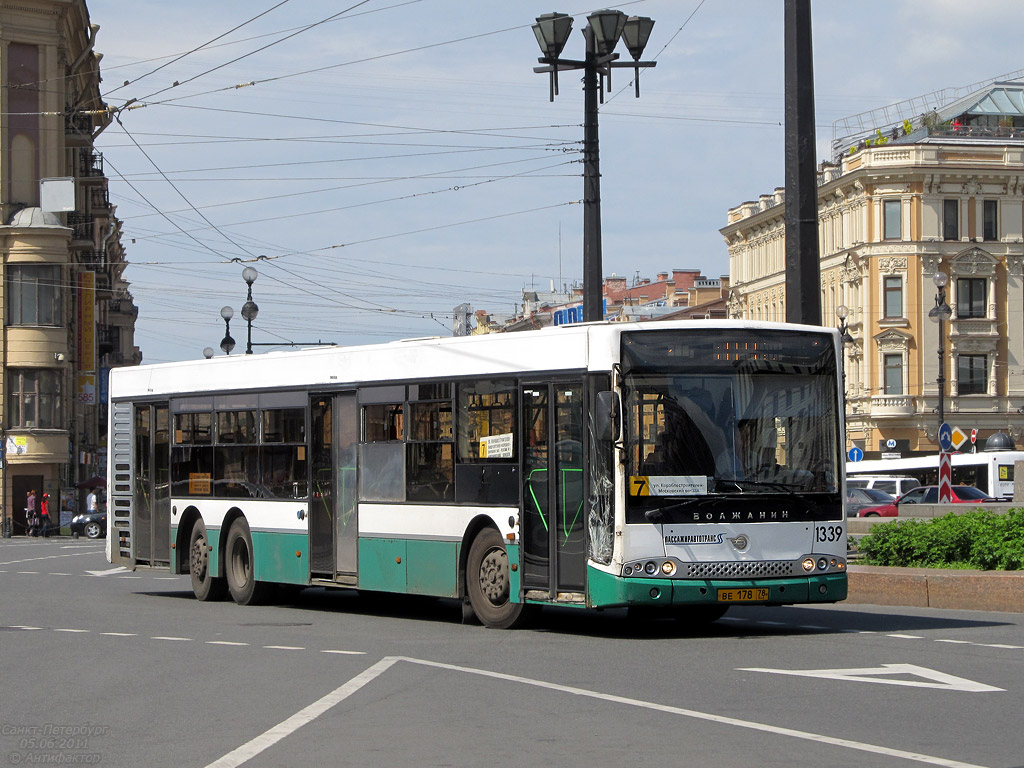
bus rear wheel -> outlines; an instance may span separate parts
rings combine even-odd
[[[485,626],[503,629],[514,627],[523,620],[525,605],[511,601],[511,579],[507,552],[500,534],[492,528],[485,528],[477,534],[469,550],[466,568],[466,583],[470,604],[477,617]]]
[[[228,589],[233,600],[240,605],[253,605],[262,602],[267,590],[267,585],[255,580],[254,555],[250,529],[245,518],[238,518],[230,526],[225,545],[225,567]]]
[[[214,601],[223,599],[226,593],[225,579],[213,576],[209,570],[209,545],[206,528],[202,520],[197,520],[192,529],[188,551],[189,555],[189,572],[193,591],[196,598],[201,601]]]

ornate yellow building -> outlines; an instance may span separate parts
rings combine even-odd
[[[1024,129],[1024,97],[1024,83],[995,83],[958,101],[902,123],[836,143],[836,162],[821,164],[818,191],[822,323],[846,326],[847,447],[862,447],[867,458],[935,452],[939,415],[968,434],[976,428],[980,450],[986,437],[1001,431],[1021,442],[1024,423]],[[785,321],[785,281],[784,191],[777,191],[731,209],[722,232],[729,247],[731,284],[730,317]]]
[[[91,25],[84,0],[22,0],[17,3],[0,3],[0,244],[0,315],[3,324],[0,339],[0,443],[6,449],[0,483],[5,533],[22,533],[25,525],[25,502],[28,492],[49,493],[52,522],[62,508],[69,511],[81,505],[83,494],[75,484],[105,471],[106,373],[112,366],[138,363],[142,357],[134,343],[135,307],[122,274],[126,265],[120,239],[120,224],[109,201],[102,157],[92,143],[111,118],[100,96],[99,55],[92,50],[99,26]]]

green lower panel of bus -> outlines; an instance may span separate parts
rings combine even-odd
[[[662,606],[719,603],[719,590],[729,590],[736,601],[773,604],[790,604],[839,601],[847,598],[847,577],[846,573],[777,579],[722,580],[640,579],[618,577],[593,568],[588,568],[588,589],[590,604],[594,607],[607,607],[637,605],[657,607]],[[759,599],[763,596],[753,590],[768,589],[767,599]]]
[[[255,580],[289,584],[309,584],[308,533],[291,533],[251,531],[253,545]],[[211,544],[214,539],[211,533]]]
[[[458,569],[461,543],[452,541],[417,540],[382,538],[360,538],[358,545],[358,588],[368,590],[449,597],[458,597]]]

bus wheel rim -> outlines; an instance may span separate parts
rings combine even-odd
[[[508,557],[504,549],[496,547],[488,551],[483,558],[480,565],[479,578],[482,593],[494,606],[502,605],[509,600],[510,588],[508,573]]]

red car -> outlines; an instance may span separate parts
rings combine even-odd
[[[909,491],[905,494],[889,504],[863,508],[857,511],[856,516],[860,517],[883,516],[898,516],[898,509],[900,505],[911,504],[938,504],[938,486],[920,486]],[[993,502],[998,501],[973,486],[955,485],[951,487],[951,503],[979,503]]]

